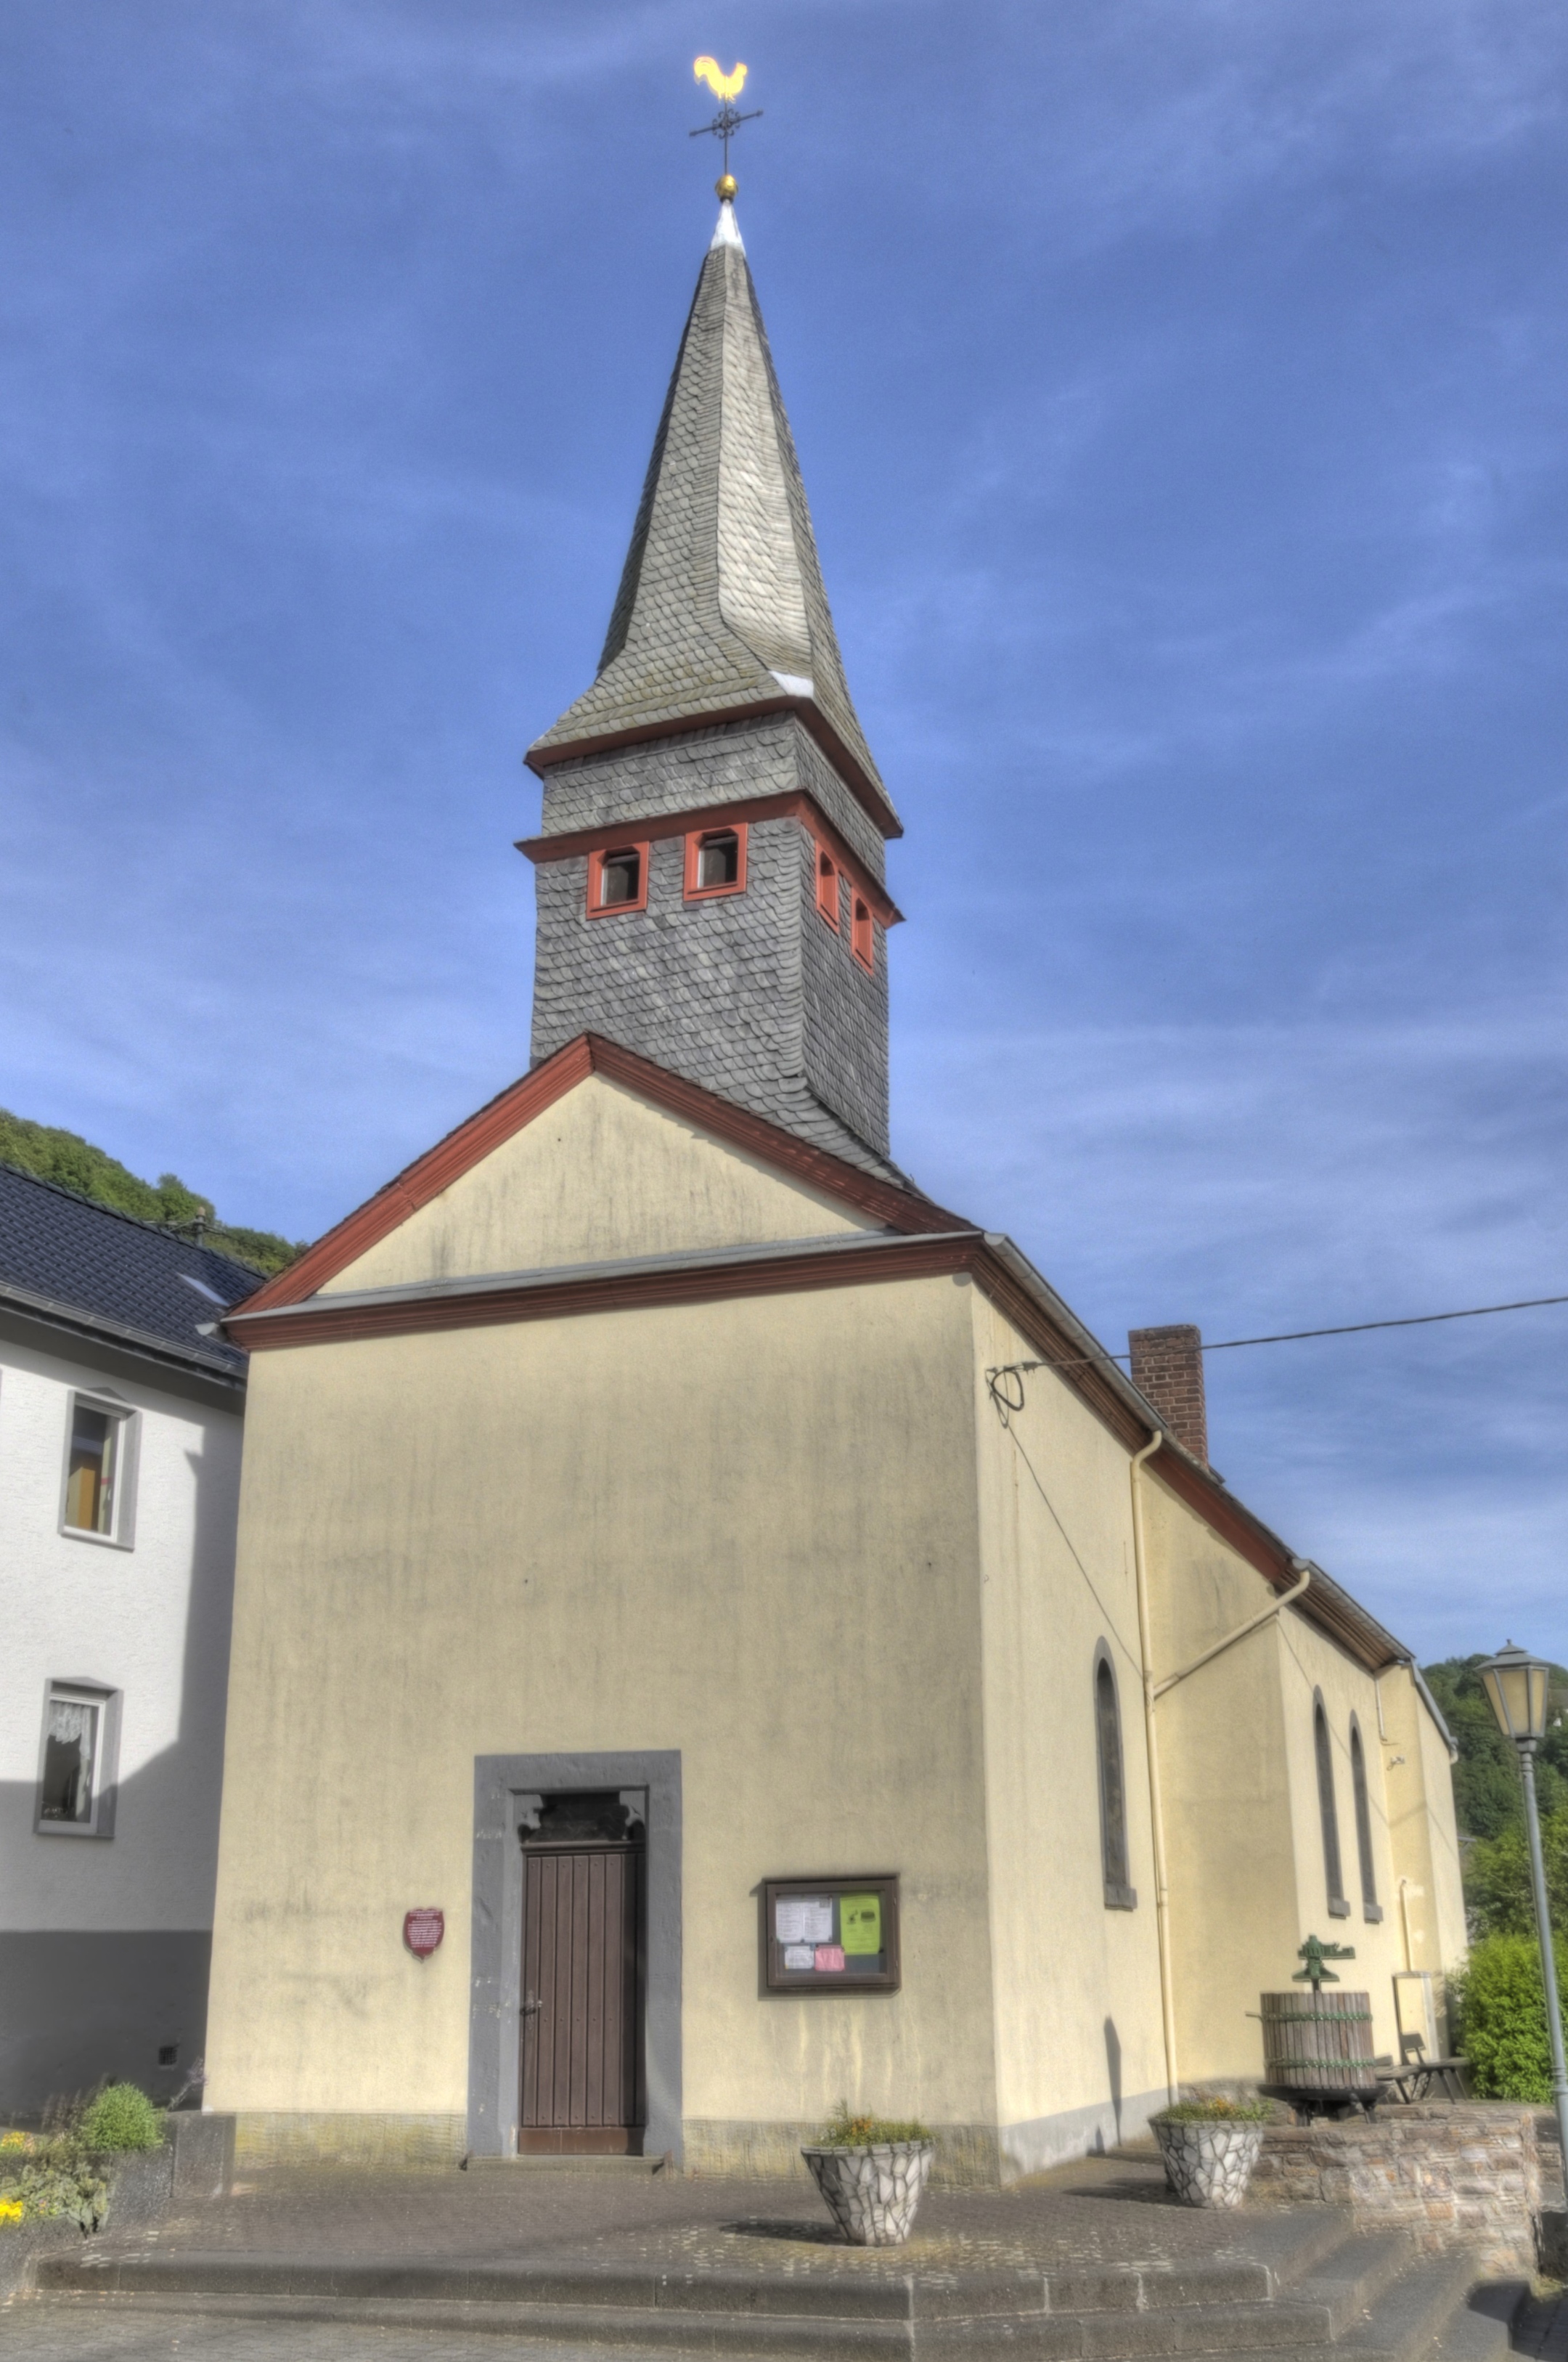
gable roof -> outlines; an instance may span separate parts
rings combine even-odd
[[[881,1181],[600,1035],[580,1035],[457,1128],[234,1310],[224,1326],[252,1348],[341,1341],[648,1306],[966,1272],[1129,1451],[1162,1438],[1146,1467],[1278,1592],[1294,1588],[1305,1562],[1165,1429],[1163,1418],[1013,1242],[938,1206],[920,1193]],[[597,1073],[827,1196],[877,1217],[884,1231],[514,1273],[491,1273],[323,1295],[316,1292],[581,1081]],[[1412,1661],[1410,1651],[1316,1565],[1310,1586],[1291,1606],[1372,1671]]]
[[[397,1175],[242,1305],[247,1318],[282,1305],[300,1304],[578,1085],[595,1073],[636,1093],[655,1105],[820,1192],[884,1221],[891,1230],[908,1232],[948,1232],[970,1227],[919,1193],[879,1179],[601,1035],[584,1032],[504,1090]]]
[[[230,1257],[13,1166],[0,1164],[0,1304],[83,1337],[145,1351],[216,1377],[242,1384],[247,1355],[220,1333],[200,1333],[255,1290],[258,1274]]]
[[[657,432],[596,681],[528,751],[536,770],[572,756],[751,714],[794,710],[886,837],[902,833],[851,701],[825,591],[801,471],[743,245],[727,199],[696,288]]]

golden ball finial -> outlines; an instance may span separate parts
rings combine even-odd
[[[733,202],[737,193],[738,183],[733,175],[726,172],[715,182],[715,192],[723,202]]]

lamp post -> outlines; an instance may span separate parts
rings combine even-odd
[[[1568,2177],[1568,2079],[1535,1785],[1534,1756],[1545,1730],[1550,1667],[1508,1641],[1502,1652],[1478,1668],[1500,1730],[1517,1748],[1523,1780],[1535,1910],[1541,1958],[1552,2070],[1553,2092],[1564,2174]]]

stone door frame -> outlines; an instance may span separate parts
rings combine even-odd
[[[682,2160],[681,2023],[681,1760],[679,1749],[485,1756],[475,1757],[468,2148],[475,2156],[512,2155],[516,2149],[520,2074],[523,1867],[519,1829],[525,1797],[553,1792],[642,1789],[646,1794],[646,1973],[644,2025],[647,2103],[644,2154],[671,2153],[678,2166]]]

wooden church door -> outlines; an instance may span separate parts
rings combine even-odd
[[[624,1829],[625,1813],[615,1797],[546,1799],[539,1829],[524,1832],[521,2079],[518,2147],[522,2154],[639,2153],[645,2118],[642,2031],[646,1853],[641,1826]],[[624,1830],[613,1835],[616,1816]]]

